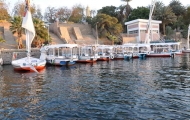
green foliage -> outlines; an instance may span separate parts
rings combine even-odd
[[[172,35],[174,34],[174,30],[171,30],[173,29],[169,26],[166,26],[166,39],[172,39]]]
[[[148,19],[149,17],[149,11],[151,11],[147,8],[145,7],[137,7],[137,8],[132,10],[131,14],[129,16],[128,21],[129,21],[137,19]]]
[[[153,19],[160,20],[162,21],[163,34],[165,35],[166,34],[165,31],[165,25],[172,24],[176,22],[177,18],[175,14],[173,12],[171,8],[172,7],[167,6],[169,7],[165,6],[156,6],[157,9],[155,10],[154,14]]]
[[[190,25],[186,25],[183,29],[182,33],[181,33],[185,39],[186,37],[187,39],[188,33],[188,26]]]
[[[123,28],[122,30],[122,25],[119,23],[118,22],[117,18],[109,16],[110,15],[103,14],[99,14],[95,17],[94,17],[92,21],[93,21],[93,25],[95,29],[96,23],[97,25],[98,33],[99,37],[107,37],[111,35],[114,36],[120,36],[118,35],[122,32]]]
[[[22,20],[21,16],[15,16],[11,19],[10,24],[11,22],[10,30],[13,34],[17,33],[18,41],[17,39],[18,45],[18,49],[22,48],[23,44],[22,46],[22,41],[21,36],[22,38],[23,28],[21,27],[22,25]]]
[[[183,17],[184,22],[187,26],[188,25],[190,24],[190,6],[188,6],[184,16]]]
[[[176,16],[180,16],[185,14],[185,8],[181,3],[179,0],[172,0],[169,5],[172,9]]]
[[[92,24],[92,17],[87,16],[86,21],[88,24]]]
[[[116,11],[116,7],[114,6],[105,6],[107,7],[102,7],[102,9],[98,10],[98,14],[106,14],[111,16],[112,17],[117,17]]]
[[[0,43],[6,42],[0,35]]]
[[[33,21],[36,33],[35,36],[35,38],[34,43],[35,41],[38,42],[41,46],[41,44],[51,42],[51,38],[52,37],[48,36],[48,30],[46,26],[45,27],[44,22],[39,19],[35,18],[34,17]]]
[[[112,45],[115,43],[113,42],[118,42],[118,40],[117,36],[113,35],[108,35],[108,37],[107,35],[108,39],[112,41]]]

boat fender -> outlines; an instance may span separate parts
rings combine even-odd
[[[171,55],[171,56],[173,59],[175,55],[174,54],[173,52]]]
[[[150,53],[151,52],[147,52],[148,56]]]
[[[73,62],[73,59],[70,59],[70,62]]]
[[[114,59],[114,55],[110,55],[110,58],[113,59]]]
[[[50,61],[52,63],[54,63],[54,59],[55,60],[53,57]]]

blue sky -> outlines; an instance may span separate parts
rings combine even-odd
[[[39,5],[42,10],[43,13],[48,6],[58,8],[58,7],[67,6],[69,8],[71,8],[73,5],[80,4],[86,8],[88,6],[89,6],[91,10],[96,10],[100,9],[105,6],[109,6],[112,5],[117,7],[123,4],[125,4],[125,2],[123,2],[120,0],[30,0],[32,4]],[[147,6],[151,4],[151,0],[133,0],[129,3],[133,9],[139,6]],[[12,8],[17,1],[26,1],[24,0],[6,0]],[[180,0],[181,3],[185,6],[190,5],[190,4],[189,0]],[[159,0],[161,1],[166,5],[168,5],[171,0]],[[12,11],[11,9],[10,11]]]

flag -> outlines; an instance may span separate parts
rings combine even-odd
[[[25,17],[28,10],[30,11],[30,6],[29,8],[30,4],[30,0],[25,0],[26,5],[25,6],[24,17]]]
[[[30,51],[31,44],[35,36],[35,32],[34,25],[32,20],[32,16],[30,11],[29,8],[29,0],[26,0],[26,7],[25,8],[26,12],[25,10],[26,13],[24,17],[23,16],[22,27],[25,28],[26,40],[26,47],[29,53]]]

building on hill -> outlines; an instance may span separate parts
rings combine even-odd
[[[126,27],[127,31],[127,34],[123,34],[123,43],[144,43],[146,38],[147,25],[148,25],[149,20],[143,19],[135,19],[137,20],[128,21],[130,22],[125,22]],[[153,42],[154,41],[160,40],[160,31],[159,26],[162,22],[161,21],[153,20],[151,22],[150,31],[153,31],[149,33],[151,34],[150,37]]]

